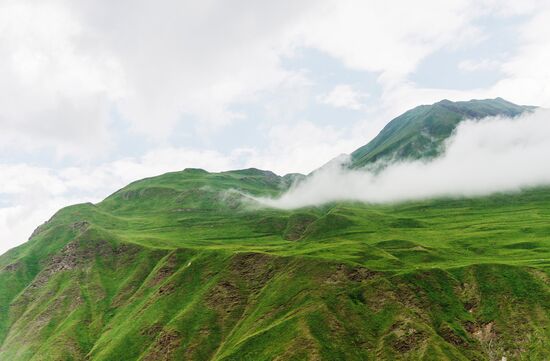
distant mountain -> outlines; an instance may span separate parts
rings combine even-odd
[[[458,124],[465,119],[479,119],[491,116],[500,116],[513,117],[534,109],[536,107],[516,105],[501,98],[494,99],[475,100],[455,102],[444,100],[431,105],[422,105],[408,111],[389,122],[385,127],[372,141],[356,150],[351,155],[351,168],[359,168],[380,160],[414,159],[438,156],[442,148],[443,141],[450,136]]]
[[[187,360],[208,361],[365,360],[550,360],[550,188],[539,188],[511,194],[469,199],[441,199],[379,205],[345,202],[293,210],[262,208],[246,195],[276,197],[303,175],[293,174],[281,177],[269,171],[251,169],[214,173],[198,169],[188,169],[134,182],[96,204],[82,204],[64,208],[34,232],[28,242],[0,256],[0,361],[156,361]],[[354,153],[355,167],[385,157],[418,157],[436,154],[433,150],[463,118],[502,114],[513,116],[532,108],[516,106],[501,99],[453,103],[448,101],[413,109],[391,122],[375,140]]]

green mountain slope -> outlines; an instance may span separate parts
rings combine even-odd
[[[472,199],[441,199],[385,205],[375,205],[347,202],[290,211],[261,208],[245,195],[275,196],[287,189],[293,177],[280,177],[270,172],[253,169],[216,173],[190,169],[134,182],[98,204],[83,204],[65,208],[36,230],[28,243],[0,256],[0,360],[475,360],[549,360],[550,354],[550,187]]]
[[[501,116],[512,117],[533,109],[535,107],[515,105],[501,98],[496,99],[476,100],[457,102],[446,100],[441,101],[432,105],[422,105],[410,110],[389,122],[385,128],[368,144],[358,149],[351,154],[352,161],[351,168],[359,168],[379,160],[412,159],[437,156],[441,153],[443,141],[450,136],[458,124],[464,119],[478,119],[490,116]]]

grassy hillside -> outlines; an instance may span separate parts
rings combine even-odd
[[[379,160],[412,159],[436,157],[443,149],[443,141],[450,136],[458,124],[465,119],[478,119],[491,116],[500,116],[513,117],[535,108],[530,106],[520,106],[499,98],[495,99],[476,100],[457,102],[446,100],[430,105],[422,105],[410,110],[388,123],[386,127],[371,142],[351,153],[352,163],[352,168],[359,168]]]
[[[133,183],[98,204],[83,204],[63,209],[37,230],[29,242],[0,257],[0,360],[418,360],[500,360],[504,355],[510,360],[550,360],[550,189],[532,189],[521,193],[473,199],[444,199],[389,205],[342,203],[291,211],[260,208],[241,194],[278,195],[288,186],[288,179],[254,169],[220,173],[191,169]]]

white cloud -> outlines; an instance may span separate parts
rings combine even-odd
[[[186,115],[198,119],[204,127],[219,128],[242,115],[230,109],[233,105],[253,99],[259,92],[293,82],[300,85],[301,77],[283,69],[279,61],[289,48],[288,28],[308,7],[308,2],[280,4],[249,4],[245,1],[230,4],[214,1],[195,3],[166,0],[153,3],[146,1],[121,1],[114,4],[108,1],[78,2],[59,0],[35,1],[31,0],[7,1],[0,2],[0,121],[3,131],[0,137],[2,147],[19,146],[23,150],[35,151],[47,147],[53,148],[62,156],[80,151],[77,155],[94,154],[110,143],[108,127],[114,109],[139,132],[157,140],[164,140]]]
[[[501,192],[517,191],[524,188],[550,184],[550,169],[547,165],[550,148],[550,110],[540,110],[532,114],[525,115],[515,119],[487,118],[481,121],[465,121],[459,125],[454,136],[449,139],[444,155],[432,161],[415,161],[391,164],[378,174],[365,170],[356,171],[343,169],[339,164],[334,164],[315,173],[311,178],[295,187],[278,199],[258,199],[265,205],[280,208],[296,208],[316,205],[339,200],[353,200],[374,203],[403,201],[436,197],[447,197],[478,196]]]
[[[550,68],[546,65],[550,63],[550,49],[548,46],[548,39],[550,36],[550,3],[546,2],[544,7],[539,8],[535,15],[522,26],[519,29],[522,44],[517,52],[513,56],[503,63],[502,67],[505,77],[494,86],[494,91],[501,93],[503,97],[507,97],[522,103],[532,103],[546,107],[550,106]]]
[[[369,95],[365,93],[362,93],[356,90],[350,85],[345,84],[341,84],[336,86],[327,94],[319,96],[318,100],[322,103],[338,108],[345,108],[355,110],[360,110],[363,106],[363,102]]]
[[[62,6],[49,2],[3,1],[0,5],[0,86],[0,151],[16,146],[21,151],[51,147],[60,155],[71,153],[83,156],[92,148],[96,151],[104,147],[110,140],[107,130],[108,108],[107,99],[116,95],[120,90],[119,70],[115,60],[99,49],[92,52],[83,49],[73,42],[74,38],[86,37],[86,33],[81,24]]]
[[[21,243],[29,237],[32,230],[49,218],[58,208],[82,201],[76,197],[66,197],[67,185],[49,169],[24,165],[10,165],[0,164],[0,183],[2,187],[0,191],[0,200],[7,199],[7,204],[0,204],[0,254],[16,245]]]
[[[102,44],[120,63],[126,79],[127,94],[116,102],[124,117],[132,123],[135,129],[149,135],[163,138],[187,115],[193,115],[206,127],[222,127],[241,115],[230,108],[234,105],[254,99],[258,92],[278,87],[281,83],[299,79],[291,72],[285,70],[280,63],[281,56],[289,51],[290,42],[289,35],[292,25],[310,6],[310,2],[258,3],[243,1],[228,3],[217,1],[187,2],[168,0],[157,2],[127,0],[119,2],[101,1],[70,6],[83,23],[92,30]]]
[[[469,59],[462,61],[458,64],[458,68],[463,71],[471,72],[485,70],[497,70],[501,67],[501,62],[496,60],[489,59],[473,60]]]
[[[364,143],[364,136],[351,136],[347,131],[329,126],[317,126],[311,122],[305,121],[299,121],[292,125],[283,124],[275,126],[269,130],[269,144],[262,150],[253,150],[249,151],[244,162],[244,166],[271,170],[282,175],[288,173],[308,173],[321,166],[332,158],[342,153],[351,151]]]
[[[420,103],[431,103],[446,98],[454,100],[466,100],[476,98],[488,98],[501,97],[518,104],[526,104],[550,107],[550,70],[545,64],[550,63],[550,50],[547,45],[547,40],[550,35],[550,2],[543,0],[529,0],[524,2],[489,0],[485,0],[479,4],[478,14],[490,14],[503,20],[521,16],[520,21],[514,27],[514,32],[518,37],[516,46],[513,38],[501,40],[510,42],[510,50],[505,54],[492,54],[493,58],[484,58],[476,61],[466,59],[459,62],[459,69],[463,71],[478,71],[497,70],[502,73],[501,79],[493,85],[487,87],[463,90],[455,90],[451,81],[447,89],[426,88],[419,84],[413,84],[406,80],[394,83],[385,84],[381,104],[394,115]]]
[[[48,146],[61,155],[93,155],[107,150],[111,140],[109,124],[114,109],[139,132],[156,140],[165,140],[180,122],[195,119],[200,128],[211,130],[222,128],[234,119],[247,115],[235,110],[235,105],[254,101],[260,93],[282,87],[293,92],[306,84],[303,74],[287,70],[281,63],[282,58],[293,55],[293,49],[304,46],[318,49],[336,58],[351,68],[379,72],[384,83],[399,81],[413,70],[424,57],[442,47],[462,42],[476,38],[478,31],[472,23],[479,11],[466,0],[444,2],[429,0],[413,3],[398,0],[391,4],[374,1],[329,0],[317,1],[252,2],[242,1],[227,3],[216,1],[186,2],[164,0],[153,3],[143,0],[110,2],[105,0],[90,2],[59,0],[5,0],[0,5],[0,75],[3,80],[0,89],[0,123],[4,130],[0,140],[3,147],[18,145],[23,150],[36,151]],[[336,99],[336,104],[357,108],[358,99]]]
[[[448,45],[456,46],[460,43],[468,43],[479,37],[479,30],[473,25],[472,20],[479,15],[479,7],[471,6],[472,2],[465,0],[442,1],[425,0],[413,2],[407,1],[391,1],[387,2],[342,0],[330,2],[317,8],[303,24],[304,44],[322,50],[340,60],[349,67],[354,69],[381,72],[387,82],[397,81],[413,71],[422,59],[436,50]]]

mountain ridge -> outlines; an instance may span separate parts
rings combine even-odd
[[[533,188],[517,193],[474,198],[424,200],[397,204],[372,205],[353,202],[340,202],[290,211],[258,207],[241,193],[272,198],[284,192],[298,175],[279,176],[271,172],[252,168],[215,173],[193,168],[140,180],[122,188],[97,204],[86,203],[63,208],[35,231],[28,242],[0,256],[0,359],[17,361],[62,360],[453,360],[545,359],[550,357],[550,248],[547,219],[550,215],[550,187]],[[438,108],[453,107],[444,101]]]
[[[467,119],[480,119],[493,116],[515,117],[525,112],[533,110],[537,107],[516,105],[499,97],[494,99],[475,100],[454,102],[445,99],[430,105],[420,105],[404,113],[390,121],[377,136],[367,144],[357,149],[351,153],[351,168],[360,168],[380,160],[390,161],[395,160],[412,160],[420,158],[433,158],[441,154],[444,140],[448,138],[456,128],[459,123]]]

